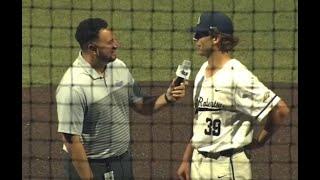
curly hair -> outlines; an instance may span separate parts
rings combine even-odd
[[[108,23],[104,20],[99,18],[89,18],[80,22],[77,28],[76,32],[75,37],[79,44],[82,50],[88,49],[87,48],[87,44],[99,38],[99,31],[108,27]]]
[[[227,34],[221,33],[219,33],[221,38],[220,45],[220,52],[221,50],[224,54],[225,52],[227,53],[234,50],[235,46],[238,44],[239,40],[239,38],[235,36]]]

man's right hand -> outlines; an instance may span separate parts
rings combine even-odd
[[[72,160],[72,162],[80,178],[84,180],[93,180],[93,174],[87,158],[87,157],[83,144],[81,143],[80,136],[78,135],[69,134],[65,133],[62,133],[62,138],[65,145]]]
[[[190,162],[183,161],[180,166],[177,172],[177,176],[178,175],[180,180],[190,180]]]

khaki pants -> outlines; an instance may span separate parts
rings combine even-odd
[[[191,179],[194,180],[216,179],[221,180],[221,179],[236,180],[248,180],[252,179],[251,166],[250,161],[247,156],[244,152],[237,153],[230,157],[221,156],[216,159],[207,158],[200,154],[199,154],[197,150],[194,150],[193,153],[191,167]]]

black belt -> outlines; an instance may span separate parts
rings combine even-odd
[[[218,152],[213,153],[209,152],[198,151],[198,153],[202,155],[207,158],[217,159],[221,156],[230,157],[233,155],[241,152],[244,151],[244,148],[237,148],[233,149],[229,149]]]
[[[129,151],[126,151],[126,152],[118,156],[114,156],[106,158],[100,159],[94,159],[88,158],[89,163],[90,162],[107,163],[114,161],[118,161],[122,159],[127,155],[129,154]]]

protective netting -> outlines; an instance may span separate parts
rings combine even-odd
[[[23,150],[22,155],[23,179],[63,179],[64,175],[61,138],[57,131],[57,123],[55,91],[63,74],[78,56],[79,46],[74,37],[76,28],[81,20],[90,17],[98,17],[106,20],[120,42],[121,46],[118,50],[118,57],[125,62],[136,81],[140,83],[143,91],[147,94],[159,95],[165,91],[170,81],[174,78],[177,67],[185,59],[192,61],[192,72],[190,84],[186,98],[173,106],[164,109],[151,116],[142,116],[130,110],[131,144],[133,159],[133,171],[136,179],[169,179],[175,177],[176,171],[181,162],[183,152],[192,132],[192,119],[193,115],[192,98],[193,81],[198,70],[205,60],[196,53],[189,28],[195,25],[200,14],[206,11],[219,11],[228,15],[234,23],[235,34],[241,40],[232,54],[250,69],[263,82],[287,102],[291,111],[289,120],[264,148],[252,152],[252,171],[254,179],[297,179],[298,160],[297,156],[298,142],[297,136],[298,122],[297,82],[298,66],[297,62],[298,26],[297,14],[298,6],[296,0],[272,0],[268,1],[260,0],[162,0],[107,0],[24,0],[22,5],[23,89],[23,107],[22,111],[23,129],[22,140]]]

